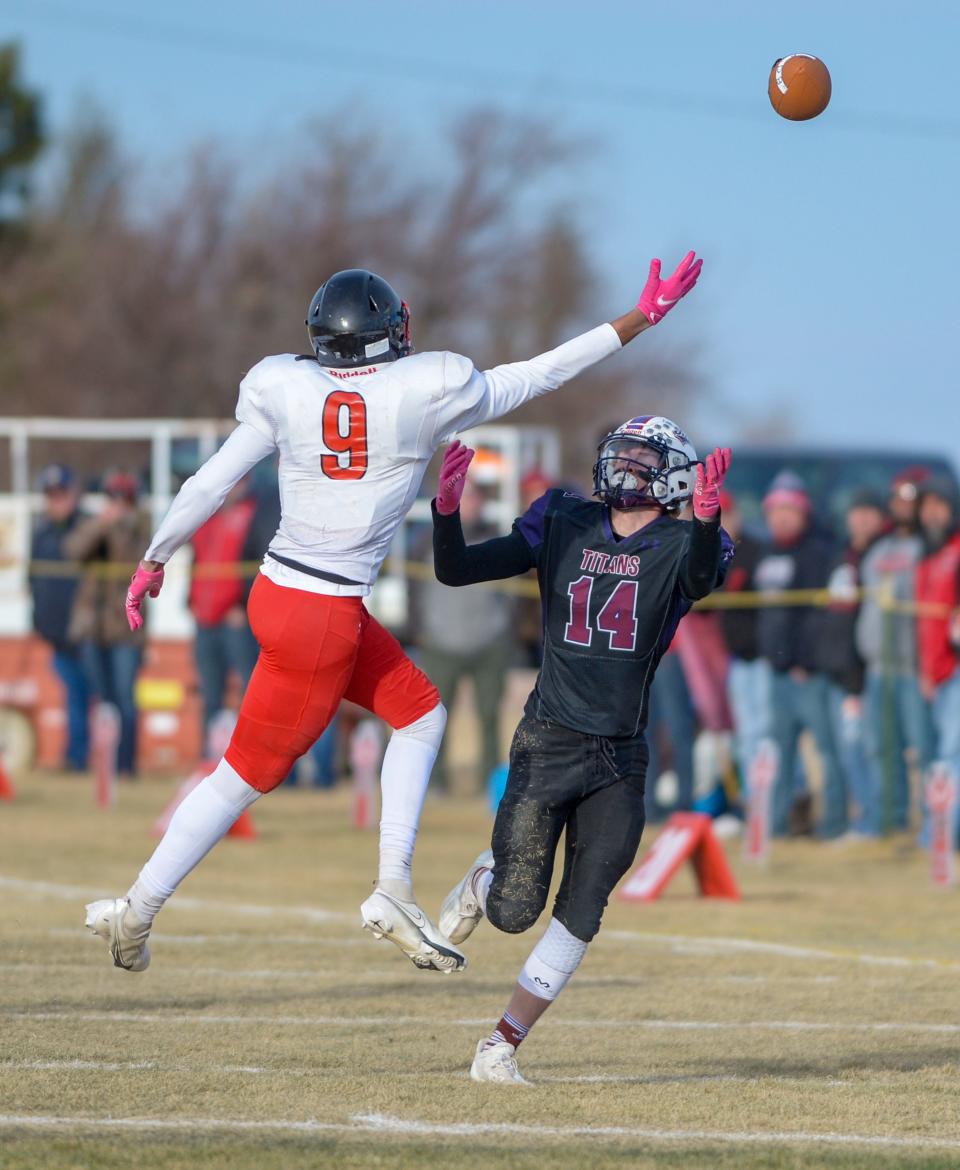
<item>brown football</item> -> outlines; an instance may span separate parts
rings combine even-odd
[[[781,116],[790,120],[808,120],[821,114],[828,104],[831,96],[831,78],[826,65],[816,56],[797,53],[776,60],[771,70],[768,86],[768,94],[774,110]]]

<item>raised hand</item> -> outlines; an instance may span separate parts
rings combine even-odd
[[[661,279],[661,259],[651,259],[648,278],[636,307],[647,317],[651,324],[656,324],[693,288],[699,277],[702,266],[702,259],[695,259],[695,252],[690,250],[680,263],[674,273],[665,279]]]
[[[136,631],[143,627],[144,621],[141,611],[142,602],[145,596],[157,597],[163,584],[164,576],[164,571],[163,567],[155,571],[146,570],[141,563],[137,568],[131,579],[125,601],[125,611],[130,629]]]
[[[458,510],[465,484],[467,470],[476,452],[455,440],[447,449],[443,458],[439,475],[436,502],[437,511],[442,515],[450,515]]]
[[[706,458],[704,464],[698,464],[696,470],[696,479],[693,497],[693,511],[696,518],[702,521],[712,521],[717,517],[720,509],[720,491],[731,462],[731,450],[727,448],[716,448]]]

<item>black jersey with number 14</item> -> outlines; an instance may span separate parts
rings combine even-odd
[[[679,622],[695,600],[720,584],[733,552],[733,543],[721,529],[718,557],[715,527],[663,515],[633,535],[621,539],[612,531],[609,508],[556,489],[541,497],[513,527],[529,546],[538,574],[543,608],[544,650],[542,670],[527,705],[527,714],[589,734],[618,737],[638,735],[646,725],[649,687],[660,659],[672,640]],[[691,585],[691,540],[698,538],[706,544],[712,579]]]

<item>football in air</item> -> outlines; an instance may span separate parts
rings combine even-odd
[[[771,69],[768,85],[768,95],[773,108],[781,117],[794,121],[802,121],[814,118],[825,110],[831,98],[831,77],[826,65],[818,58],[809,54],[797,53],[777,59]]]

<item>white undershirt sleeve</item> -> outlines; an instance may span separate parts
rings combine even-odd
[[[164,563],[219,509],[232,487],[259,462],[275,450],[275,442],[258,429],[244,421],[233,431],[220,449],[203,464],[196,474],[185,482],[164,517],[143,559]]]
[[[447,354],[445,383],[433,443],[437,445],[455,433],[503,416],[532,399],[557,388],[621,348],[619,336],[610,324],[603,324],[543,354],[528,360],[502,365],[480,373],[468,360],[453,354]]]

